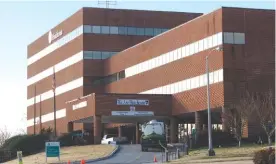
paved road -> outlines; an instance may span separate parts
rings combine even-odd
[[[141,153],[141,149],[140,145],[121,145],[120,150],[112,157],[108,159],[96,162],[92,162],[88,164],[136,164],[153,163],[154,155],[159,163],[162,159],[162,155],[161,152],[156,151],[142,152]]]

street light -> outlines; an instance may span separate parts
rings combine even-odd
[[[208,116],[208,143],[209,147],[208,152],[208,156],[215,156],[215,151],[213,150],[212,141],[212,135],[211,118],[210,101],[210,96],[209,79],[209,68],[208,57],[211,53],[213,51],[222,51],[222,47],[217,47],[213,49],[208,53],[208,55],[206,57],[206,66],[207,82],[207,100]]]

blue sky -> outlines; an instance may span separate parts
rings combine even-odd
[[[1,103],[0,112],[0,127],[7,126],[8,130],[17,133],[19,129],[25,128],[26,124],[26,97],[27,93],[26,89],[27,79],[26,77],[27,73],[27,45],[29,44],[53,27],[71,15],[82,7],[99,7],[97,0],[95,1],[59,1],[55,2],[51,1],[6,1],[8,2],[0,1],[0,52],[1,58],[0,69],[1,73],[0,88],[0,99]],[[116,6],[110,6],[112,8],[138,9],[172,11],[193,12],[207,13],[219,8],[222,6],[233,7],[257,8],[268,9],[275,9],[274,1],[208,1],[204,0],[200,1],[179,1],[164,0],[160,1],[148,1],[142,0],[140,1],[122,0],[117,2]],[[99,6],[104,8],[104,5]]]

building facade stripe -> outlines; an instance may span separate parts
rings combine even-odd
[[[173,83],[163,86],[162,86],[145,91],[138,93],[141,94],[174,94],[202,87],[207,85],[207,74],[203,74],[192,78],[187,79]],[[209,80],[210,84],[218,83],[223,81],[223,69],[222,69],[211,72],[209,72]]]
[[[56,88],[56,96],[60,95],[61,94],[65,93],[69,91],[77,88],[83,86],[83,77],[81,77],[79,78],[74,80],[60,86]],[[48,91],[36,96],[37,100],[41,94],[41,102],[42,101],[49,99],[53,97],[53,92],[51,88],[49,91]],[[27,101],[27,107],[34,104],[34,97],[33,97],[29,99]]]
[[[198,76],[180,81],[167,85],[159,87],[145,91],[138,93],[141,94],[174,94],[183,92],[202,87],[207,85],[207,74],[203,74]],[[210,83],[211,84],[213,84],[218,83],[223,81],[223,69],[221,69],[209,73]],[[52,111],[52,113],[49,113],[42,116],[42,123],[54,120],[54,116]],[[66,109],[60,109],[62,110],[58,110],[56,114],[57,118],[61,118],[66,116]],[[33,126],[34,122],[32,118],[28,120],[27,125],[28,127]],[[39,118],[40,117],[36,117],[36,124],[40,124]]]
[[[200,40],[184,46],[166,53],[156,57],[129,67],[125,69],[125,78],[147,71],[158,67],[172,62],[189,56],[194,55],[200,52],[222,45],[223,43],[232,44],[245,44],[245,37],[244,33],[235,33],[231,32],[223,33],[221,32],[205,38],[204,38]]]
[[[32,64],[42,58],[66,44],[79,36],[83,33],[83,26],[81,26],[77,28],[63,37],[58,40],[45,48],[39,52],[32,56],[28,59],[27,64],[28,66]]]
[[[155,36],[160,34],[168,30],[169,29],[157,28],[141,28],[131,27],[111,26],[98,26],[86,25],[82,25],[77,28],[71,32],[67,34],[55,42],[51,44],[39,52],[35,54],[28,59],[27,64],[28,66],[34,63],[40,59],[44,57],[71,41],[79,36],[84,33],[103,34],[108,34],[108,35],[112,34],[119,35],[126,35],[147,36]]]
[[[53,67],[55,67],[55,73],[56,73],[76,63],[82,60],[83,60],[83,51],[82,51],[66,59],[59,63],[54,66],[52,66],[42,72],[39,73],[28,79],[27,82],[28,86],[29,86],[47,77],[52,75],[53,73]]]
[[[36,126],[37,124],[48,122],[54,120],[54,112],[50,113],[49,113],[41,116],[41,121],[39,117],[36,117],[35,122]],[[65,108],[63,109],[57,110],[56,113],[56,119],[60,119],[61,118],[66,117],[66,110]],[[34,119],[32,118],[28,120],[27,121],[27,127],[33,126],[34,124]]]

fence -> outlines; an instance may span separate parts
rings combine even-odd
[[[188,145],[183,143],[173,144],[174,145],[170,144],[169,143],[167,148],[165,147],[159,142],[163,149],[162,154],[162,162],[167,162],[172,160],[179,159],[181,156],[188,155]]]

